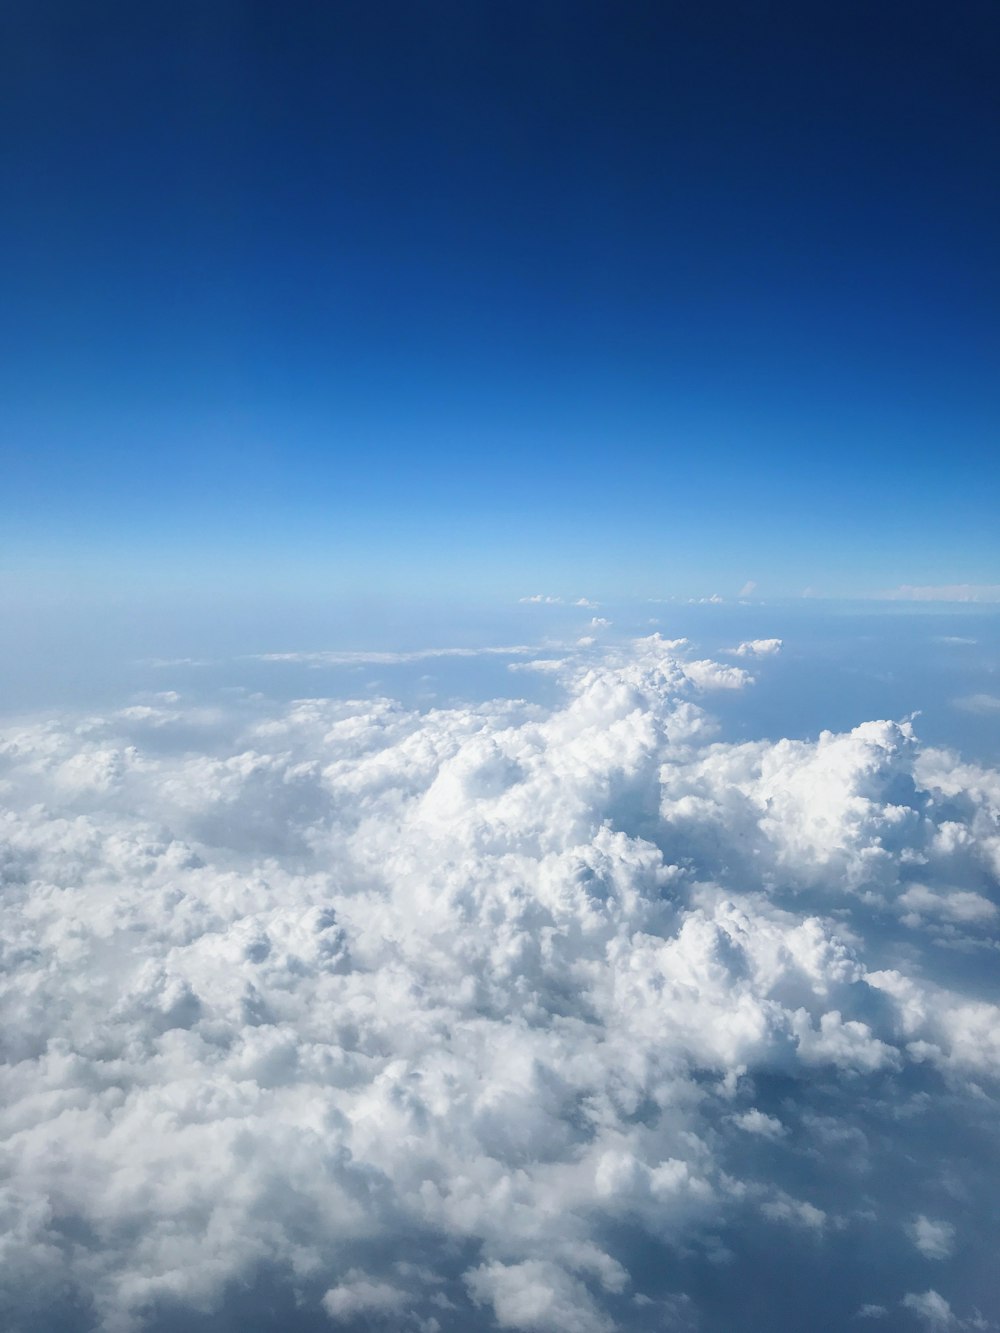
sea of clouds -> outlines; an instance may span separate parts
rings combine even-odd
[[[10,1331],[195,1329],[647,1330],[821,1329],[995,1329],[989,1234],[997,1219],[999,772],[922,745],[909,721],[878,721],[811,740],[720,741],[711,713],[717,691],[751,693],[781,641],[742,643],[723,664],[659,636],[518,665],[558,681],[555,704],[509,699],[418,709],[383,699],[276,702],[242,692],[197,705],[170,693],[112,712],[9,723],[0,738],[0,873],[3,909],[2,1320]]]

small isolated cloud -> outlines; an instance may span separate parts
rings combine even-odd
[[[982,715],[995,715],[1000,713],[1000,696],[980,692],[954,699],[952,705],[960,710]]]
[[[763,657],[777,655],[783,649],[783,640],[779,638],[764,638],[741,642],[737,647],[727,650],[730,654],[742,657]]]
[[[707,659],[688,663],[685,668],[687,676],[702,689],[716,689],[737,690],[753,683],[754,678],[741,668],[726,666]]]
[[[525,662],[512,662],[508,664],[508,670],[512,672],[535,672],[547,674],[559,674],[567,665],[566,659],[550,659],[540,658]]]
[[[952,602],[991,603],[1000,602],[1000,585],[951,584],[953,585],[903,585],[876,595],[879,600],[929,601]]]
[[[740,590],[739,595],[741,597],[750,597],[756,590],[758,585],[756,581],[752,580],[748,580]]]
[[[598,603],[586,597],[582,597],[566,599],[561,596],[537,593],[519,598],[519,602],[523,604],[562,605],[569,605],[577,607],[590,609],[598,607]]]
[[[905,1295],[901,1303],[903,1307],[916,1315],[929,1330],[946,1330],[958,1325],[949,1302],[932,1288],[922,1294],[909,1293]]]
[[[855,1314],[855,1318],[864,1319],[878,1319],[886,1317],[889,1313],[888,1308],[882,1305],[874,1303],[866,1303],[859,1308]]]
[[[953,1253],[955,1238],[955,1227],[948,1222],[932,1220],[920,1214],[907,1228],[907,1233],[915,1246],[925,1258],[937,1260],[948,1258]]]
[[[176,658],[155,658],[141,659],[139,664],[159,669],[190,667],[207,667],[218,664],[209,659],[184,657]]]
[[[746,1132],[762,1138],[773,1139],[778,1139],[784,1136],[787,1132],[785,1127],[780,1120],[775,1117],[765,1114],[755,1107],[743,1113],[733,1117],[733,1122]]]

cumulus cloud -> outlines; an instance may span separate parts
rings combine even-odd
[[[920,1214],[907,1229],[915,1247],[928,1259],[944,1259],[950,1256],[954,1248],[955,1234],[955,1227],[947,1222],[932,1220]]]
[[[954,1327],[958,1324],[949,1302],[932,1288],[923,1293],[908,1293],[903,1299],[902,1304],[904,1308],[914,1313],[925,1327],[934,1330],[942,1330]]]
[[[747,1111],[733,1117],[734,1123],[748,1133],[770,1139],[776,1139],[782,1137],[786,1132],[785,1128],[779,1119],[773,1116],[765,1114],[756,1108],[752,1108]]]
[[[322,1299],[323,1308],[333,1321],[343,1323],[354,1321],[360,1315],[378,1318],[392,1317],[394,1323],[398,1328],[401,1315],[408,1305],[405,1291],[388,1283],[369,1279],[366,1275],[351,1269],[345,1276],[344,1280],[327,1292]]]
[[[546,664],[561,693],[553,704],[490,700],[419,711],[386,699],[231,700],[213,711],[166,696],[108,714],[10,722],[0,741],[4,1060],[0,1078],[5,1183],[3,1309],[11,1330],[158,1331],[216,1315],[255,1274],[276,1273],[295,1308],[348,1328],[638,1330],[695,1326],[699,1298],[683,1291],[684,1265],[738,1263],[743,1236],[757,1236],[749,1252],[818,1254],[847,1228],[905,1228],[922,1259],[942,1260],[955,1235],[930,1204],[899,1191],[932,1116],[945,1116],[957,1143],[967,1121],[984,1128],[1000,1069],[1000,1008],[931,958],[941,926],[990,932],[1000,855],[1000,773],[921,745],[910,723],[879,721],[809,739],[724,743],[708,710],[714,693],[750,685],[745,669],[692,658],[687,642],[654,637]],[[947,1298],[930,1291],[903,1304],[932,1327],[951,1317]],[[973,1193],[982,1168],[956,1155],[949,1169]],[[849,1319],[867,1293],[842,1296]]]
[[[762,657],[775,655],[782,650],[783,642],[781,638],[767,638],[744,641],[733,649],[729,650],[733,655],[744,657]]]

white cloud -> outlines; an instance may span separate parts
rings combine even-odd
[[[783,642],[781,638],[766,638],[741,642],[736,648],[728,651],[734,655],[744,657],[762,657],[775,655],[782,650]]]
[[[927,1259],[945,1259],[953,1253],[955,1238],[955,1227],[948,1222],[932,1220],[920,1214],[907,1229],[909,1235],[915,1246]]]
[[[933,1289],[920,1294],[909,1293],[904,1297],[902,1303],[903,1307],[913,1312],[925,1326],[933,1330],[942,1330],[957,1326],[957,1321],[951,1309],[949,1302]]]
[[[360,650],[356,651],[303,651],[276,652],[253,655],[254,660],[279,663],[293,663],[317,666],[389,665],[404,664],[439,658],[472,658],[482,656],[524,656],[539,650],[529,645],[428,648],[405,651]]]
[[[565,599],[561,596],[549,595],[539,593],[521,597],[519,601],[525,604],[536,604],[559,605],[567,604],[582,608],[594,608],[598,606],[597,602],[583,596],[576,598]]]
[[[826,1213],[809,1202],[792,1198],[783,1192],[779,1192],[778,1198],[763,1203],[761,1210],[765,1216],[774,1221],[784,1222],[789,1225],[811,1231],[820,1231],[827,1222]]]
[[[768,1115],[755,1108],[751,1109],[739,1115],[733,1117],[733,1122],[746,1132],[761,1137],[771,1139],[778,1139],[785,1135],[787,1131],[779,1119],[773,1116]]]
[[[921,746],[910,723],[873,722],[815,739],[723,743],[703,706],[711,691],[749,684],[745,670],[690,658],[690,644],[654,637],[527,668],[550,670],[563,695],[554,705],[501,699],[418,711],[387,700],[234,700],[223,710],[194,709],[173,696],[106,715],[11,724],[0,743],[0,856],[6,1064],[0,1072],[0,1130],[6,1142],[6,1295],[16,1329],[42,1330],[40,1291],[107,1333],[142,1329],[161,1303],[211,1313],[259,1270],[281,1271],[304,1307],[353,1326],[610,1330],[655,1327],[667,1296],[643,1289],[655,1264],[634,1259],[636,1242],[719,1263],[744,1228],[781,1226],[790,1243],[821,1248],[844,1225],[843,1172],[866,1178],[853,1193],[930,1257],[953,1241],[948,1223],[906,1216],[869,1143],[890,1144],[907,1167],[908,1076],[950,1088],[941,1116],[978,1108],[1000,1072],[1000,1010],[979,992],[924,966],[922,922],[989,929],[997,916],[987,893],[1000,865],[1000,773]],[[928,1321],[943,1296],[905,1298]]]
[[[399,1316],[407,1307],[407,1297],[405,1292],[388,1283],[370,1280],[366,1275],[352,1269],[342,1282],[328,1291],[322,1299],[322,1306],[334,1322],[352,1322],[360,1315],[384,1319],[391,1317],[395,1326],[399,1327]]]
[[[897,899],[898,906],[904,910],[904,920],[908,924],[919,928],[926,919],[942,919],[959,924],[972,925],[990,923],[1000,914],[1000,908],[982,894],[966,890],[935,891],[921,884],[912,884]]]
[[[602,1314],[584,1284],[553,1263],[542,1260],[529,1260],[513,1265],[494,1263],[473,1270],[467,1277],[468,1286],[475,1301],[480,1304],[490,1304],[499,1327],[545,1333],[555,1329],[572,1329],[584,1333],[611,1333],[615,1326],[609,1317]]]
[[[1000,713],[1000,697],[983,692],[959,697],[953,700],[953,706],[964,711],[985,715]]]
[[[894,589],[877,594],[880,599],[890,600],[993,603],[1000,602],[1000,585],[950,584],[952,585],[902,585]]]

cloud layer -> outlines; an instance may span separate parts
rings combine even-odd
[[[880,721],[809,741],[719,743],[708,711],[713,691],[748,689],[747,671],[695,658],[686,643],[652,637],[580,665],[555,663],[564,691],[557,706],[498,701],[420,712],[386,699],[270,706],[253,696],[208,709],[168,694],[105,717],[70,717],[7,727],[0,750],[5,1032],[3,1081],[5,1321],[14,1330],[179,1328],[228,1308],[239,1288],[270,1272],[301,1317],[331,1328],[579,1330],[741,1327],[698,1273],[737,1288],[748,1255],[770,1253],[755,1280],[780,1292],[783,1252],[825,1268],[833,1248],[882,1240],[886,1267],[858,1265],[850,1315],[888,1309],[908,1326],[995,1327],[949,1274],[976,1250],[983,1172],[956,1145],[991,1132],[1000,1064],[1000,1012],[985,981],[995,955],[1000,838],[1000,774],[922,747],[907,723]],[[770,639],[743,646],[749,658],[776,651]],[[243,1327],[285,1327],[262,1312]]]

